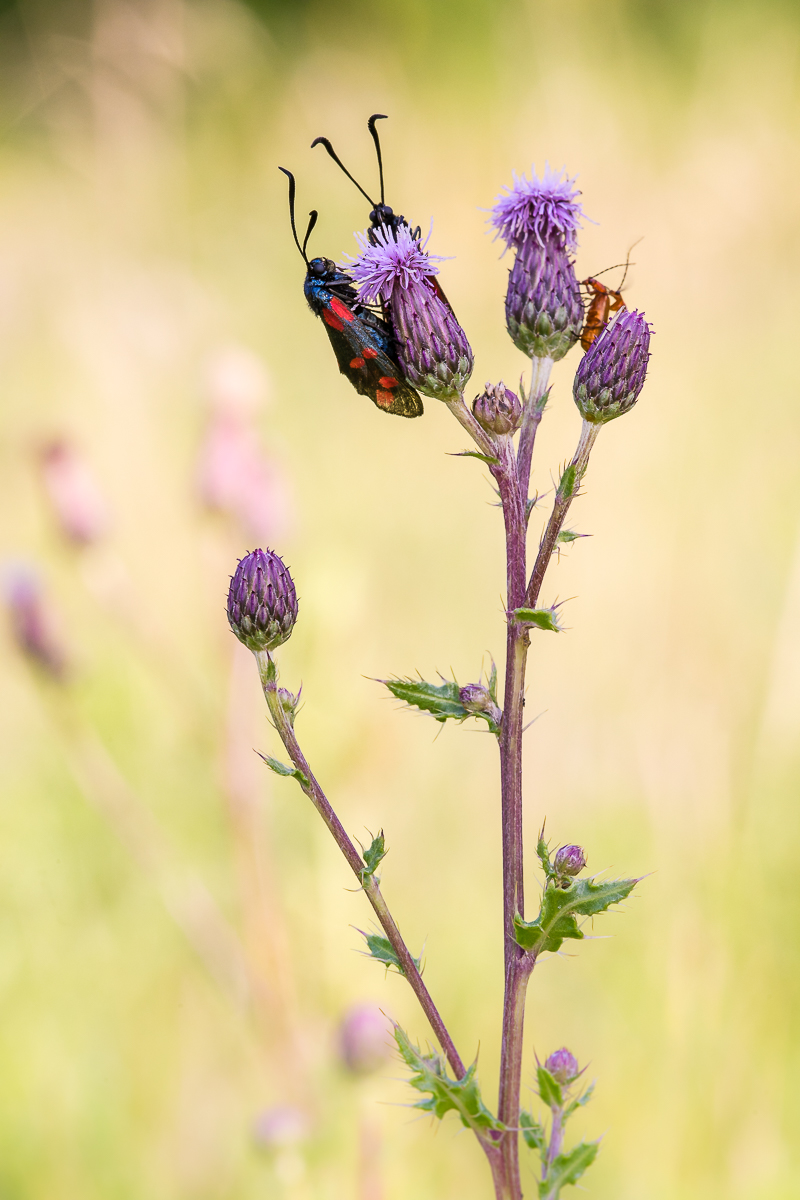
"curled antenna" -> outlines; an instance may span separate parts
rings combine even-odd
[[[289,207],[291,227],[294,239],[304,261],[308,265],[306,250],[310,236],[317,222],[318,216],[317,210],[311,210],[309,214],[309,221],[302,245],[299,240],[296,227],[295,214],[296,181],[293,174],[285,168],[279,166],[279,170],[287,176],[289,181]]]
[[[380,203],[383,207],[385,194],[384,189],[384,178],[381,148],[378,133],[375,126],[375,121],[388,118],[385,114],[375,113],[368,120],[368,128],[375,144],[379,170],[380,186]]]
[[[630,265],[636,265],[630,262],[630,255],[635,246],[643,240],[643,237],[639,237],[630,247],[627,253],[625,262],[613,265],[598,272],[592,277],[596,278],[603,274],[621,267],[625,268],[623,276],[617,291],[621,291],[625,281]]]
[[[343,172],[354,184],[361,193],[368,201],[373,208],[376,207],[375,203],[368,194],[344,165],[336,153],[329,139],[325,137],[317,137],[311,144],[312,149],[318,144],[322,144],[325,148],[330,157],[334,160]],[[382,168],[381,170],[381,179],[382,177]]]

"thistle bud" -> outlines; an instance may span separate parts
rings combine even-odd
[[[349,268],[358,286],[360,298],[366,303],[381,301],[386,305],[396,345],[398,361],[408,382],[423,394],[446,401],[454,399],[462,393],[472,373],[473,354],[466,336],[441,288],[435,280],[438,270],[425,249],[426,244],[414,237],[406,225],[393,230],[381,228],[370,231],[370,235],[357,235],[362,252]]]
[[[256,549],[244,557],[239,563],[232,577],[227,602],[228,619],[232,630],[239,640],[253,652],[271,650],[288,640],[298,616],[298,603],[294,583],[288,570],[279,556],[270,550]]]
[[[530,357],[543,357],[556,361],[564,356],[579,338],[583,320],[583,302],[570,253],[576,249],[578,228],[583,215],[574,181],[547,170],[541,180],[532,172],[531,179],[514,177],[514,182],[495,203],[490,220],[507,245],[516,250],[516,259],[510,272],[506,298],[507,329],[516,346]]]
[[[283,711],[286,715],[291,725],[294,725],[294,720],[300,700],[300,692],[294,694],[288,689],[280,687],[277,690],[278,700]]]
[[[462,705],[468,712],[476,714],[481,713],[490,715],[496,725],[499,725],[502,714],[489,690],[484,685],[473,683],[461,687],[459,691],[459,698]]]
[[[580,1072],[578,1062],[569,1050],[564,1047],[550,1054],[544,1063],[545,1067],[557,1082],[563,1086],[568,1085],[576,1079]]]
[[[44,592],[38,575],[31,569],[21,564],[6,564],[2,573],[2,592],[8,610],[12,635],[19,649],[48,675],[55,680],[63,680],[66,674],[67,658],[64,646],[59,636],[53,611]]]
[[[650,326],[641,313],[627,310],[621,311],[613,322],[604,327],[580,362],[573,385],[574,400],[583,418],[593,424],[601,424],[611,420],[628,411],[637,401],[645,380],[649,358]]]
[[[584,868],[587,862],[583,849],[579,846],[572,844],[561,847],[557,852],[553,861],[554,868],[559,876],[577,876]]]
[[[385,1064],[390,1054],[389,1036],[392,1028],[383,1014],[376,1006],[369,1004],[359,1004],[350,1009],[342,1021],[339,1031],[339,1048],[342,1061],[346,1068],[355,1075],[371,1074]]]
[[[488,432],[500,436],[510,435],[519,427],[522,417],[522,405],[517,395],[505,387],[504,382],[494,385],[487,382],[484,392],[475,398],[473,405],[473,413],[479,424]]]

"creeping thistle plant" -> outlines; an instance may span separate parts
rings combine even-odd
[[[281,559],[271,550],[255,550],[238,564],[230,586],[228,613],[232,631],[255,655],[270,715],[289,760],[265,759],[275,772],[295,779],[329,828],[379,921],[382,932],[365,935],[368,954],[405,977],[419,1001],[440,1048],[425,1052],[396,1025],[396,1047],[411,1073],[410,1085],[423,1096],[415,1106],[442,1119],[451,1109],[473,1131],[488,1160],[498,1200],[518,1200],[522,1195],[519,1154],[522,1145],[540,1156],[538,1189],[541,1200],[557,1200],[565,1186],[575,1184],[597,1155],[598,1141],[567,1145],[564,1129],[571,1115],[590,1098],[591,1087],[581,1088],[579,1066],[567,1048],[553,1052],[537,1070],[538,1091],[550,1128],[520,1104],[526,986],[541,955],[557,953],[566,939],[582,939],[582,922],[629,897],[637,879],[596,880],[583,874],[587,857],[580,845],[564,845],[552,855],[542,831],[535,846],[544,880],[537,913],[526,918],[523,890],[523,703],[527,654],[532,634],[560,630],[558,605],[542,605],[541,594],[547,569],[562,545],[580,536],[565,528],[565,519],[582,486],[592,449],[602,426],[630,410],[645,383],[651,329],[642,314],[624,308],[594,336],[574,375],[573,396],[583,421],[577,448],[560,477],[532,565],[528,564],[529,482],[536,434],[548,400],[551,368],[571,350],[582,334],[584,307],[573,263],[582,212],[573,180],[547,172],[543,178],[516,178],[492,209],[491,223],[514,255],[506,298],[506,325],[514,344],[531,360],[530,385],[519,397],[502,383],[487,386],[468,408],[463,397],[473,366],[473,352],[437,281],[438,272],[418,234],[399,218],[359,237],[360,252],[346,277],[363,305],[378,305],[394,341],[395,358],[409,386],[444,403],[475,443],[469,453],[486,465],[498,489],[505,526],[507,580],[505,680],[501,692],[494,669],[487,681],[460,685],[408,677],[382,680],[393,696],[443,722],[476,718],[498,742],[503,876],[503,931],[505,983],[499,1094],[496,1113],[486,1105],[479,1087],[475,1062],[465,1065],[422,978],[419,961],[407,947],[380,891],[379,870],[386,851],[382,832],[360,851],[346,832],[303,753],[295,729],[296,697],[280,686],[274,651],[291,635],[298,613],[294,584]]]

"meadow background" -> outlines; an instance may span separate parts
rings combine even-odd
[[[545,813],[553,839],[583,843],[592,868],[650,875],[625,912],[596,923],[600,935],[536,970],[528,1004],[526,1086],[533,1087],[534,1058],[566,1043],[599,1081],[580,1131],[605,1138],[585,1191],[599,1200],[787,1200],[800,1194],[800,963],[800,537],[798,8],[775,0],[409,0],[405,3],[205,0],[5,0],[0,17],[0,544],[6,581],[24,564],[38,575],[70,665],[61,683],[25,660],[4,626],[0,678],[0,1194],[4,1200],[382,1200],[489,1197],[489,1171],[452,1116],[435,1128],[413,1114],[397,1062],[359,1084],[338,1063],[335,1029],[351,1003],[374,1001],[424,1041],[428,1030],[404,983],[355,952],[370,915],[326,831],[292,783],[270,776],[252,750],[276,751],[252,662],[227,631],[223,599],[236,556],[267,540],[291,563],[301,598],[301,621],[279,657],[286,685],[304,684],[300,739],[351,834],[386,828],[385,893],[413,950],[425,945],[427,982],[466,1059],[478,1051],[487,1101],[494,1106],[502,986],[496,764],[491,738],[396,711],[371,676],[452,670],[465,683],[503,649],[501,526],[480,464],[446,455],[464,447],[462,432],[432,399],[422,421],[388,420],[344,382],[302,296],[303,268],[289,235],[282,164],[297,173],[300,211],[322,210],[312,250],[335,257],[352,250],[367,206],[311,139],[324,132],[363,180],[376,177],[365,117],[381,110],[389,202],[432,233],[445,287],[477,353],[474,382],[517,379],[526,364],[505,333],[502,306],[507,265],[485,230],[485,210],[513,171],[564,165],[578,178],[589,217],[577,262],[581,277],[618,262],[639,236],[627,296],[656,326],[650,377],[637,409],[602,432],[572,525],[587,534],[553,568],[545,599],[567,598],[564,636],[535,635],[529,674],[526,801],[529,847]],[[203,504],[197,476],[213,415],[232,393],[269,463],[273,501],[256,527]],[[83,548],[64,540],[42,484],[41,445],[67,438],[94,475],[109,517],[104,535]],[[573,353],[557,366],[534,481],[544,491],[577,439]]]

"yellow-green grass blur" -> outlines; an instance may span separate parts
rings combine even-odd
[[[387,418],[348,387],[302,297],[303,267],[289,234],[283,164],[298,174],[299,211],[321,210],[311,250],[337,258],[352,250],[368,206],[311,139],[326,133],[360,179],[376,181],[365,117],[382,111],[389,202],[433,233],[443,284],[476,350],[475,382],[518,379],[526,365],[503,328],[504,260],[485,229],[485,210],[512,172],[563,166],[578,176],[588,217],[577,262],[581,277],[620,262],[638,237],[625,296],[655,324],[650,377],[636,410],[602,431],[571,526],[585,534],[553,564],[544,599],[563,599],[564,634],[535,633],[530,663],[525,791],[530,897],[538,887],[532,840],[545,815],[551,838],[585,845],[591,869],[647,876],[624,911],[597,920],[590,939],[538,967],[529,993],[524,1101],[533,1104],[535,1056],[567,1044],[599,1082],[576,1132],[604,1140],[584,1187],[600,1200],[788,1200],[800,1194],[800,962],[800,464],[797,8],[765,0],[445,1],[238,4],[237,0],[17,0],[0,12],[0,383],[3,401],[0,543],[3,558],[37,564],[72,662],[67,682],[53,685],[22,658],[7,631],[3,640],[0,831],[0,1192],[5,1200],[478,1200],[491,1194],[486,1163],[452,1114],[440,1125],[415,1113],[397,1061],[363,1084],[347,1078],[336,1057],[335,1027],[350,1003],[373,1000],[424,1043],[429,1032],[404,981],[356,952],[371,916],[334,844],[293,782],[272,777],[252,750],[277,753],[250,656],[233,641],[223,611],[228,574],[251,543],[240,525],[202,510],[195,466],[208,418],[208,364],[232,345],[260,358],[270,378],[258,432],[290,483],[292,516],[276,546],[294,569],[301,621],[278,656],[284,684],[303,687],[300,739],[349,832],[387,831],[384,890],[464,1058],[477,1054],[487,1104],[495,1105],[502,992],[497,757],[491,736],[397,711],[374,677],[441,670],[466,683],[504,649],[501,519],[480,463],[447,455],[465,448],[462,431],[433,399],[419,422]],[[82,550],[59,536],[40,481],[36,448],[54,435],[71,439],[94,471],[112,514],[107,536]],[[578,349],[557,366],[533,483],[545,494],[579,434],[570,390]],[[308,1135],[268,1149],[253,1136],[258,1115],[284,1105],[304,1113]],[[525,1160],[525,1194],[536,1194],[533,1159]]]

